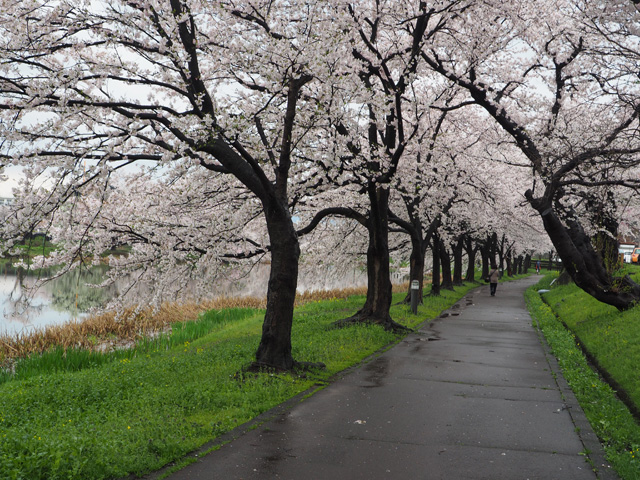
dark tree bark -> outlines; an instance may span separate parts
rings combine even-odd
[[[461,237],[454,242],[453,249],[453,260],[454,258],[453,267],[453,286],[461,286],[463,283],[462,275],[463,253],[464,249],[463,238]]]
[[[486,279],[492,266],[492,264],[496,262],[491,260],[491,253],[490,255],[491,249],[488,237],[486,241],[481,244],[480,249],[482,264],[482,278]]]
[[[403,303],[409,304],[411,300],[411,284],[414,280],[418,282],[419,286],[418,295],[418,303],[422,305],[423,301],[424,273],[425,261],[425,248],[421,239],[411,236],[412,246],[410,257],[410,282],[409,289]]]
[[[602,207],[601,203],[596,201],[592,198],[588,198],[587,201],[590,206],[589,209],[592,213],[593,217],[593,223],[599,224],[604,231],[600,231],[595,234],[593,241],[594,248],[603,260],[604,266],[609,275],[614,275],[616,271],[620,268],[618,233],[618,221]],[[606,203],[610,205],[615,205],[615,198],[612,191],[607,192]]]
[[[507,274],[510,277],[514,275],[513,268],[513,263],[511,255],[507,255],[505,258]]]
[[[365,320],[384,324],[391,321],[389,311],[392,299],[392,285],[390,279],[388,237],[388,202],[389,190],[382,188],[372,188],[369,195],[372,209],[369,218],[369,244],[367,252],[367,265],[368,287],[367,295],[364,307],[353,317],[359,321]]]
[[[291,332],[298,271],[298,261],[300,252],[298,238],[289,211],[287,188],[289,172],[291,165],[291,135],[295,122],[296,106],[301,88],[309,81],[309,77],[290,80],[285,117],[283,123],[282,143],[275,182],[270,181],[255,159],[240,145],[229,142],[219,135],[200,147],[201,151],[209,153],[256,195],[262,203],[271,247],[271,265],[267,293],[267,306],[264,320],[261,340],[256,352],[254,367],[258,369],[266,367],[289,371],[295,363],[291,353]],[[204,163],[205,168],[213,168]]]
[[[493,259],[497,255],[498,259],[497,268],[504,272],[505,262],[505,239],[504,234],[499,241],[498,238],[497,233],[493,233],[492,242],[495,249],[495,253],[492,257]]]
[[[434,236],[432,240],[432,278],[430,295],[435,296],[439,296],[441,291],[441,268],[440,261],[441,257],[440,252],[440,240],[438,236]]]
[[[451,264],[451,258],[443,241],[440,239],[440,245],[439,249],[442,274],[442,281],[441,288],[449,290],[453,290],[453,284]]]
[[[406,128],[404,116],[407,88],[417,70],[424,36],[429,23],[431,12],[427,10],[427,4],[423,2],[419,4],[420,14],[406,21],[406,27],[413,37],[412,47],[399,50],[392,54],[386,50],[382,52],[378,50],[379,21],[374,18],[367,18],[368,13],[358,11],[358,5],[350,5],[347,10],[354,20],[360,21],[359,34],[365,41],[361,49],[354,46],[351,52],[359,69],[357,77],[367,89],[386,96],[389,100],[382,111],[377,105],[367,104],[368,118],[366,146],[351,144],[347,146],[354,158],[365,160],[359,174],[366,179],[366,184],[359,184],[369,197],[370,206],[366,226],[369,232],[369,244],[367,255],[368,289],[365,304],[353,317],[340,321],[340,325],[356,322],[379,323],[387,329],[398,330],[407,330],[393,321],[389,314],[392,298],[389,271],[388,229],[389,215],[389,191],[409,138],[417,134],[417,127]],[[399,70],[387,62],[396,61],[399,56],[404,59],[404,68]],[[343,125],[336,125],[336,131],[341,135],[348,135],[348,128]],[[390,70],[394,70],[394,75],[389,75]]]
[[[544,198],[534,198],[530,189],[525,195],[530,204],[538,211],[543,221],[544,226],[558,254],[563,261],[563,266],[577,285],[586,292],[598,300],[613,306],[621,310],[625,310],[635,305],[640,298],[640,285],[632,281],[628,275],[615,278],[609,274],[600,255],[594,248],[590,239],[585,233],[581,225],[571,218],[565,220],[566,227],[551,206],[551,202]]]
[[[389,189],[370,184],[368,192],[371,209],[367,222],[369,242],[367,253],[367,273],[368,285],[366,299],[364,305],[354,316],[335,322],[336,326],[343,326],[353,323],[365,323],[378,324],[387,330],[398,331],[407,330],[405,327],[393,321],[389,313],[392,300],[392,286],[390,277],[388,236],[389,226],[388,220],[389,200]]]
[[[422,225],[420,218],[415,211],[415,202],[408,200],[407,205],[410,221],[406,221],[390,213],[389,220],[398,227],[395,231],[409,235],[411,242],[409,285],[406,297],[400,302],[409,304],[411,300],[411,282],[418,281],[419,287],[418,294],[419,304],[423,304],[424,273],[426,249],[428,248],[428,240],[423,236]]]
[[[340,327],[355,323],[368,323],[379,324],[388,330],[397,331],[406,331],[405,327],[392,320],[389,313],[392,300],[392,286],[390,277],[388,236],[389,228],[389,189],[370,183],[367,188],[367,193],[369,198],[370,210],[366,216],[348,207],[334,207],[325,209],[317,213],[308,225],[298,231],[298,235],[305,235],[314,229],[322,219],[331,216],[343,216],[355,220],[367,229],[368,233],[367,266],[367,292],[364,306],[353,316],[335,322],[335,326]]]
[[[276,204],[264,207],[271,246],[271,265],[268,285],[267,306],[262,329],[262,337],[256,353],[256,363],[258,367],[266,366],[284,370],[291,370],[295,364],[291,351],[291,330],[294,306],[297,285],[298,271],[298,263],[300,252],[298,240],[287,206]]]
[[[528,273],[528,271],[531,267],[531,254],[527,253],[525,256],[523,268],[523,273]]]
[[[406,221],[390,213],[389,220],[398,227],[398,231],[408,234],[411,239],[412,250],[410,256],[410,280],[418,280],[419,284],[419,303],[422,303],[424,288],[424,273],[426,252],[433,237],[436,233],[441,224],[441,214],[448,212],[454,203],[455,195],[449,201],[440,214],[437,214],[425,229],[418,212],[419,202],[416,201],[416,197],[410,198],[405,197],[405,203],[410,221]],[[411,299],[411,287],[409,283],[407,294],[402,303],[410,304]]]
[[[475,263],[476,255],[478,248],[471,237],[467,235],[464,240],[464,248],[467,255],[468,261],[467,271],[465,277],[465,281],[470,282],[475,282]]]

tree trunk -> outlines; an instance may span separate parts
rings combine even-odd
[[[352,317],[335,322],[335,326],[343,326],[353,323],[372,323],[382,325],[385,329],[395,331],[406,330],[406,328],[392,320],[389,312],[392,300],[392,285],[390,277],[388,238],[388,212],[389,190],[385,188],[369,186],[370,212],[368,222],[369,244],[367,252],[367,270],[368,288],[364,306]]]
[[[256,353],[256,367],[269,367],[284,370],[289,370],[293,368],[294,362],[291,351],[291,334],[298,273],[298,263],[300,252],[298,238],[287,207],[274,199],[269,205],[265,205],[264,209],[271,247],[271,264],[267,295],[267,305],[262,330],[262,337]]]
[[[449,290],[453,290],[453,284],[451,264],[451,258],[449,254],[443,241],[440,239],[440,255],[441,259],[442,279],[442,283],[441,288]]]
[[[487,278],[492,265],[494,262],[490,260],[490,253],[491,249],[488,241],[481,245],[480,248],[482,263],[482,279]]]
[[[423,288],[424,278],[425,252],[422,243],[419,239],[411,237],[412,245],[412,250],[410,256],[410,280],[409,289],[405,298],[402,303],[406,303],[409,304],[411,300],[411,284],[413,280],[417,280],[419,282],[418,301],[419,305],[423,303]]]
[[[528,273],[528,271],[531,267],[531,254],[526,254],[525,256],[523,268],[523,273]]]
[[[499,243],[497,239],[497,235],[494,234],[496,238],[495,241],[497,250],[498,258],[498,267],[502,273],[505,269],[505,236],[503,235]]]
[[[496,257],[499,256],[498,243],[497,238],[497,234],[493,233],[489,238],[489,252],[490,268],[498,268],[498,264],[496,262]]]
[[[467,271],[465,277],[466,282],[475,282],[475,261],[477,249],[474,245],[474,243],[470,236],[465,236],[464,247],[467,255],[468,261]]]
[[[462,275],[463,245],[463,239],[459,238],[453,245],[453,257],[454,261],[453,276],[453,286],[460,286],[463,284]]]
[[[440,296],[441,286],[441,281],[440,276],[441,272],[440,261],[441,258],[440,253],[440,241],[438,236],[434,235],[432,239],[432,255],[433,259],[432,264],[432,285],[430,295],[436,296]]]
[[[632,281],[628,275],[615,278],[608,273],[603,260],[593,246],[590,239],[585,233],[581,225],[576,220],[570,220],[563,224],[551,206],[549,201],[543,198],[533,198],[531,191],[527,191],[525,195],[529,202],[542,218],[544,227],[567,271],[577,286],[601,302],[611,305],[621,310],[626,310],[636,305],[640,299],[640,285]]]

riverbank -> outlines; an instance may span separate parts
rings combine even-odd
[[[213,310],[201,315],[198,321],[178,323],[171,334],[145,343],[136,348],[101,356],[109,361],[88,363],[78,370],[36,374],[21,380],[10,380],[0,385],[0,471],[9,473],[9,478],[50,479],[116,478],[155,470],[303,391],[326,384],[332,376],[400,338],[376,326],[354,326],[342,329],[329,328],[333,322],[353,314],[363,303],[365,297],[356,295],[345,299],[334,297],[322,300],[309,300],[296,309],[292,338],[294,359],[325,363],[327,368],[300,375],[251,375],[241,373],[253,359],[260,337],[263,311],[259,309],[237,309]],[[429,318],[434,318],[479,284],[467,284],[436,297],[427,297],[415,317],[405,305],[393,305],[391,313],[394,320],[411,328]],[[404,290],[394,295],[394,302],[399,302],[405,294]]]
[[[109,312],[76,321],[72,321],[59,325],[53,325],[20,334],[0,334],[0,369],[7,371],[14,371],[16,361],[55,350],[59,353],[72,349],[79,349],[93,352],[106,353],[125,348],[129,348],[142,340],[157,337],[160,333],[169,334],[174,325],[196,320],[202,312],[235,308],[245,308],[262,309],[266,308],[266,299],[253,297],[220,297],[212,300],[196,303],[165,304],[156,309],[148,308],[140,310],[132,308],[119,313]],[[296,307],[310,302],[331,299],[345,299],[354,295],[363,295],[367,292],[365,287],[305,292],[296,296]],[[409,286],[405,284],[394,285],[394,292],[406,292]]]

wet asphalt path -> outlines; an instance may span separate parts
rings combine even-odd
[[[474,290],[444,314],[381,355],[350,371],[326,388],[303,400],[299,399],[271,413],[270,419],[168,478],[172,480],[211,479],[286,479],[290,480],[415,479],[612,479],[616,476],[605,467],[601,448],[545,345],[540,339],[525,308],[523,292],[538,279],[531,277],[520,281],[498,284],[497,297],[490,297],[488,285]],[[584,451],[590,451],[590,459],[598,468],[597,476],[585,458]]]

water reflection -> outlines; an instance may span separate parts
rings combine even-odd
[[[89,269],[76,270],[67,274],[61,276],[51,281],[48,290],[51,297],[51,307],[58,311],[75,312],[84,313],[93,308],[98,308],[104,305],[117,294],[117,289],[113,284],[106,287],[96,288],[90,285],[99,285],[103,280],[108,267],[106,266],[94,266]]]
[[[96,267],[74,271],[56,278],[45,284],[29,299],[25,298],[24,284],[32,284],[40,277],[45,277],[55,274],[54,270],[27,271],[23,269],[4,265],[0,271],[0,308],[2,315],[0,319],[0,333],[12,335],[29,332],[34,329],[82,318],[90,308],[102,306],[115,294],[114,288],[93,288],[87,285],[99,283],[104,274],[106,267]]]

